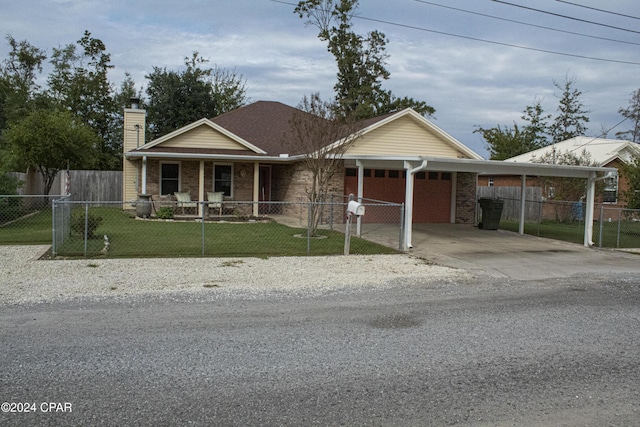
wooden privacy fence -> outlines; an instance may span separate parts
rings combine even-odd
[[[70,183],[71,201],[118,201],[122,199],[122,171],[78,170],[71,170],[69,173]],[[19,195],[42,195],[44,192],[44,185],[40,174],[36,172],[31,172],[27,173],[10,173],[24,183],[18,191]],[[64,195],[66,186],[66,170],[60,170],[53,184],[49,195]]]
[[[520,203],[521,187],[493,187],[477,187],[477,198],[495,198],[504,200],[503,210],[501,218],[506,219],[520,219]],[[525,192],[525,199],[528,203],[525,204],[525,221],[538,221],[541,215],[540,207],[540,203],[529,203],[532,202],[540,202],[542,199],[542,189],[539,187],[526,187]]]

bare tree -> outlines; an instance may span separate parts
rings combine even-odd
[[[632,123],[632,129],[614,134],[619,138],[626,138],[636,143],[640,143],[640,89],[632,92],[628,107],[619,109],[618,112]]]
[[[310,179],[309,186],[305,189],[310,205],[310,222],[308,233],[312,236],[316,235],[317,230],[322,214],[322,205],[326,200],[332,181],[336,174],[343,170],[343,156],[359,137],[360,133],[356,131],[358,126],[352,121],[337,115],[335,105],[322,101],[318,93],[314,93],[309,97],[305,96],[290,120],[290,135],[285,140],[291,151],[302,156],[305,169],[310,173]]]

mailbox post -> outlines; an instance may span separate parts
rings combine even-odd
[[[345,236],[344,255],[348,255],[350,250],[351,224],[353,215],[359,218],[363,216],[365,212],[365,206],[358,202],[354,200],[350,196],[350,201],[348,202],[346,214],[347,214],[347,218],[345,232]]]

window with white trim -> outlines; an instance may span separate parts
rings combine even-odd
[[[213,187],[215,192],[224,192],[225,197],[232,197],[233,181],[233,164],[214,164],[214,178]]]
[[[170,195],[174,193],[179,191],[179,190],[180,163],[161,163],[160,168],[160,195]]]

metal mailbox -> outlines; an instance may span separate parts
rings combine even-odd
[[[365,213],[365,206],[360,203],[356,201],[349,201],[347,208],[347,212],[348,214],[352,214],[358,216],[363,216]]]

